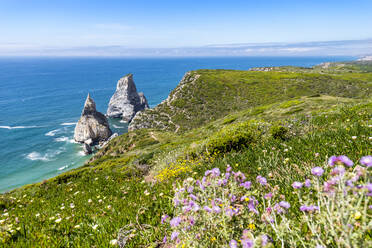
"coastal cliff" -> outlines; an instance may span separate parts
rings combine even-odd
[[[122,118],[123,121],[128,122],[132,120],[136,113],[145,109],[149,108],[148,103],[146,98],[142,92],[137,93],[137,89],[133,79],[133,74],[128,74],[120,79],[117,84],[116,90],[110,100],[107,111],[107,116],[113,118]]]
[[[109,127],[109,124],[106,117],[101,113],[97,111],[95,103],[88,93],[83,109],[81,116],[75,128],[74,133],[74,140],[77,142],[84,143],[91,139],[88,145],[98,142],[107,140],[112,134],[112,132]]]
[[[357,228],[347,229],[361,246],[369,247],[368,228],[368,188],[353,185],[369,185],[364,180],[370,178],[371,157],[370,157],[372,102],[372,65],[363,62],[312,68],[283,67],[278,71],[199,70],[187,73],[179,85],[165,101],[152,110],[146,110],[132,121],[133,125],[142,125],[114,139],[96,153],[92,159],[83,166],[37,184],[28,185],[0,196],[0,243],[7,247],[61,246],[102,247],[114,246],[125,247],[174,247],[178,241],[208,247],[210,243],[200,245],[200,241],[216,241],[226,247],[232,239],[246,241],[247,235],[260,245],[264,240],[266,247],[297,246],[315,247],[314,240],[318,239],[325,243],[335,244],[340,241],[338,233],[316,231],[339,227],[339,215],[347,215]],[[338,199],[346,199],[345,191],[331,191],[347,185],[338,183],[340,176],[350,180],[345,208],[335,207],[329,211],[329,192],[338,194],[331,206],[343,203]],[[278,216],[276,223],[286,230],[290,221],[294,239],[278,235],[267,221],[268,213]],[[313,221],[312,225],[319,225],[319,214],[332,214],[331,224],[327,223],[313,233],[308,229],[303,216]],[[82,115],[91,115],[96,108],[90,99]],[[212,238],[218,234],[223,237],[220,226],[229,230],[228,237],[222,240]],[[262,202],[255,199],[261,199],[270,205],[270,213]],[[328,191],[316,190],[323,185],[327,186]],[[299,237],[304,238],[296,243],[289,243]],[[299,200],[293,190],[301,192]],[[330,167],[323,161],[330,161]]]

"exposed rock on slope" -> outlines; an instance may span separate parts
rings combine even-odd
[[[94,143],[107,140],[111,136],[112,132],[109,127],[109,124],[106,117],[101,113],[97,111],[95,103],[89,94],[88,94],[81,116],[75,128],[74,135],[74,139],[78,142],[83,143],[91,139]]]
[[[171,130],[177,132],[180,126],[172,121],[172,114],[177,111],[172,111],[178,106],[174,106],[174,102],[180,97],[181,97],[184,90],[188,91],[200,76],[192,72],[187,72],[182,79],[177,87],[171,93],[166,100],[165,100],[153,109],[148,109],[144,111],[137,113],[130,124],[127,130],[133,130],[145,128],[154,128],[162,130]]]
[[[122,118],[124,121],[129,122],[132,120],[136,113],[145,109],[149,108],[146,98],[142,92],[138,93],[135,84],[133,80],[133,74],[128,74],[120,79],[117,84],[116,90],[113,96],[111,97],[107,111],[107,116],[114,118]]]

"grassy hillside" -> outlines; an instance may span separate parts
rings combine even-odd
[[[147,110],[137,116],[129,126],[133,130],[143,127],[163,130],[182,131],[188,130],[222,117],[229,113],[256,106],[294,99],[302,96],[323,95],[354,98],[361,98],[371,96],[372,74],[359,71],[352,73],[343,70],[337,71],[328,69],[330,73],[320,73],[319,69],[299,69],[287,67],[279,68],[268,72],[254,71],[214,70],[198,70],[186,74],[181,83],[170,95],[168,99],[153,109]]]
[[[372,103],[370,99],[372,73],[359,71],[353,72],[333,72],[326,75],[322,72],[304,72],[299,67],[293,78],[288,71],[296,68],[281,68],[284,72],[245,72],[218,70],[196,71],[201,75],[194,85],[185,85],[181,90],[192,90],[193,100],[177,93],[177,100],[185,99],[183,107],[169,108],[169,112],[184,109],[184,113],[177,119],[172,117],[172,123],[163,122],[163,126],[170,126],[169,131],[154,129],[142,129],[133,131],[116,138],[100,151],[84,166],[43,182],[26,186],[0,196],[0,246],[11,247],[113,247],[117,241],[127,247],[162,247],[165,234],[170,244],[163,247],[174,247],[175,243],[169,240],[173,230],[168,224],[160,225],[161,218],[165,213],[173,217],[180,213],[173,204],[174,191],[188,178],[201,179],[207,170],[218,167],[223,172],[229,164],[234,170],[243,172],[255,188],[260,186],[255,182],[258,175],[266,177],[271,185],[277,185],[277,194],[282,196],[294,206],[288,209],[288,213],[296,224],[301,223],[299,205],[291,185],[293,181],[303,181],[309,177],[309,170],[316,165],[323,166],[331,155],[348,155],[354,162],[371,153]],[[235,238],[241,227],[247,227],[254,237],[266,232],[278,247],[283,241],[286,246],[301,246],[302,241],[306,247],[311,246],[313,238],[306,229],[298,231],[303,241],[292,239],[288,233],[284,239],[269,225],[263,225],[256,219],[254,229],[251,225],[254,217],[242,215],[239,219],[233,219],[235,229],[229,231],[229,239]],[[228,245],[225,235],[214,229],[213,233],[205,231],[207,243],[192,244],[182,233],[179,246],[219,247]],[[371,244],[371,231],[363,233],[364,246]],[[196,110],[207,108],[196,99],[208,99],[202,103],[215,111],[200,113]],[[330,237],[329,247],[337,246]],[[177,124],[181,132],[174,133]],[[233,105],[221,105],[226,101]],[[367,221],[372,216],[368,211]],[[197,226],[204,226],[202,221]]]

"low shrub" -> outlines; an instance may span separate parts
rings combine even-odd
[[[288,128],[285,127],[281,125],[273,125],[270,129],[270,133],[273,138],[276,139],[285,140],[288,132]]]
[[[229,152],[233,150],[237,151],[242,149],[253,143],[258,139],[259,133],[257,126],[252,122],[245,122],[241,123],[232,124],[223,128],[209,138],[205,146],[206,152],[213,153],[217,152],[222,153]]]

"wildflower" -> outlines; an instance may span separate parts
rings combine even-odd
[[[98,227],[97,223],[96,225],[93,225],[92,228],[94,230],[96,230]]]
[[[205,210],[205,211],[210,213],[211,211],[212,213],[212,209],[210,207],[206,206],[205,205],[203,209]]]
[[[343,175],[345,172],[345,168],[342,166],[338,166],[336,167],[331,171],[331,175]]]
[[[300,182],[295,181],[295,182],[292,183],[292,187],[296,189],[302,188],[303,184]]]
[[[266,178],[259,175],[260,176],[257,176],[256,180],[262,185],[266,185],[267,183],[267,182]]]
[[[100,198],[98,202],[101,203],[104,201],[101,199]]]
[[[367,166],[368,168],[371,167],[372,167],[372,156],[370,155],[366,156],[365,156],[360,159],[360,164]]]
[[[181,218],[179,217],[175,217],[170,221],[170,225],[173,227],[174,227],[178,226],[181,222]]]
[[[221,210],[218,206],[214,206],[213,209],[214,212],[216,213],[220,213],[221,211]]]
[[[320,167],[313,167],[311,171],[313,175],[320,177],[324,172],[324,170]]]
[[[165,235],[163,239],[163,243],[166,243],[167,241],[167,236]]]
[[[354,215],[354,219],[356,220],[360,219],[362,215],[361,214],[358,210]]]
[[[246,181],[246,182],[240,184],[240,186],[244,187],[245,189],[249,189],[251,186],[251,182],[250,181]]]
[[[263,247],[266,246],[269,240],[268,236],[264,234],[264,235],[261,236],[261,244]]]
[[[311,183],[310,179],[306,179],[304,183],[304,186],[307,187],[311,187]]]
[[[80,225],[75,225],[74,228],[79,229],[80,227]]]
[[[237,248],[238,247],[237,244],[237,240],[236,242],[233,238],[229,243],[230,248]]]
[[[189,197],[194,200],[196,201],[199,199],[193,194],[189,194]]]
[[[300,211],[307,212],[311,212],[317,210],[319,210],[319,207],[311,205],[309,206],[303,205],[300,207]]]
[[[284,208],[287,209],[291,208],[290,207],[290,204],[289,203],[285,201],[281,201],[280,203],[279,201],[279,205]]]
[[[166,214],[162,216],[161,219],[161,224],[162,224],[166,223],[164,222],[170,217]]]
[[[180,232],[174,231],[171,235],[171,239],[172,241],[176,239],[178,237],[179,233]]]
[[[272,198],[273,194],[271,192],[266,194],[265,194],[264,198],[267,199],[268,199]]]
[[[63,219],[59,218],[55,220],[56,223],[60,223],[62,220]]]
[[[188,194],[189,193],[192,193],[194,189],[194,187],[193,186],[189,186],[187,189]]]
[[[59,209],[64,210],[66,208],[63,206]]]
[[[34,217],[39,217],[41,215],[38,213],[34,215],[36,216]]]
[[[249,248],[253,247],[253,241],[251,239],[245,238],[241,240],[242,247],[245,248]]]
[[[249,229],[254,230],[255,230],[255,225],[252,223],[251,223],[248,225]]]
[[[70,205],[70,209],[71,207],[72,209],[76,207],[75,206],[74,203],[71,203]]]
[[[93,201],[90,199],[88,199],[88,203],[91,203]]]
[[[330,166],[334,166],[336,164],[340,163],[345,165],[349,167],[353,166],[354,163],[346,156],[344,155],[340,155],[342,156],[331,156],[328,161],[328,163]]]
[[[110,241],[110,245],[113,245],[114,246],[118,244],[118,240],[116,239],[114,239]]]
[[[358,136],[352,136],[352,138],[354,141],[357,137]]]

